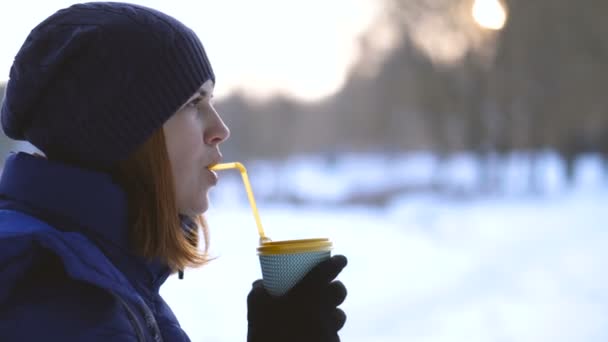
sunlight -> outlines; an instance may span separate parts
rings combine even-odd
[[[494,30],[499,30],[503,28],[506,21],[506,13],[505,9],[499,0],[475,0],[472,9],[472,15],[477,24],[484,28]]]

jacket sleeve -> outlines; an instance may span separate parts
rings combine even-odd
[[[25,249],[21,245],[17,250],[22,252],[11,255],[4,254],[0,267],[0,285],[4,296],[0,298],[0,336],[6,341],[40,341],[44,340],[71,341],[138,341],[137,336],[123,307],[113,295],[102,289],[86,283],[69,278],[64,271],[62,263],[56,255],[33,244]],[[15,238],[12,244],[28,243]],[[8,241],[3,239],[2,247]]]

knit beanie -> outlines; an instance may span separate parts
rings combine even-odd
[[[107,2],[75,4],[57,12],[45,20],[32,30],[14,60],[1,109],[1,123],[6,136],[18,140],[26,140],[45,153],[49,158],[93,169],[109,169],[119,161],[126,159],[139,145],[143,143],[208,80],[216,81],[202,44],[193,31],[177,20],[156,10],[131,4]]]

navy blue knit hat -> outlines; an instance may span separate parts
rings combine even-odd
[[[16,140],[27,140],[46,154],[50,158],[94,169],[107,169],[124,159],[148,138],[208,80],[216,81],[203,46],[193,31],[172,17],[152,9],[130,4],[109,2],[77,4],[57,12],[34,28],[15,57],[1,110],[1,124],[6,135]]]

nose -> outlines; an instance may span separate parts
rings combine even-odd
[[[210,124],[208,126],[204,135],[205,144],[213,146],[219,145],[228,139],[230,135],[230,131],[226,124],[223,121],[217,111],[213,110],[211,117]]]

